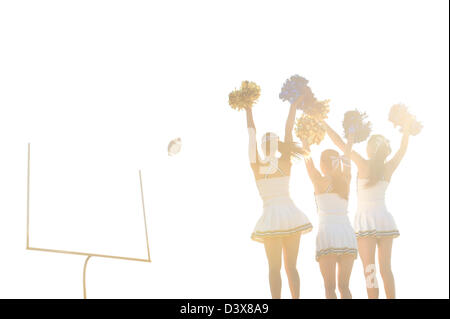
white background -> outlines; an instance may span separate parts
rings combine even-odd
[[[232,111],[227,102],[227,94],[244,80],[256,81],[262,88],[262,95],[254,110],[258,136],[269,130],[282,134],[289,106],[277,98],[284,80],[295,73],[307,77],[317,97],[331,99],[330,124],[341,132],[341,121],[346,110],[357,108],[367,112],[375,130],[389,138],[395,151],[402,136],[387,120],[389,107],[403,101],[424,124],[423,133],[412,138],[406,157],[393,178],[387,200],[402,235],[394,241],[393,262],[398,298],[449,298],[448,158],[448,1],[112,1],[0,1],[0,298],[82,298],[82,271],[84,257],[26,251],[26,187],[27,143],[32,143],[31,246],[120,254],[145,259],[146,253],[137,170],[142,169],[153,263],[148,263],[92,258],[87,269],[89,298],[270,298],[264,247],[249,238],[262,208],[248,162],[245,114]],[[299,258],[302,298],[322,298],[324,294],[322,279],[314,257],[315,231],[302,237]],[[298,205],[317,226],[313,189],[301,161],[292,170],[291,195]],[[365,298],[361,261],[356,261],[350,285],[355,298]],[[167,157],[167,142],[179,135],[184,142],[180,155]],[[316,160],[324,148],[333,147],[328,139],[313,150]],[[353,220],[356,199],[352,183],[350,216]],[[283,297],[289,297],[287,282],[284,276]],[[357,145],[357,149],[364,153],[364,145]]]

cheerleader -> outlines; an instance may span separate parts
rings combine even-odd
[[[385,291],[387,298],[395,298],[395,285],[394,278],[391,268],[391,258],[393,239],[399,236],[399,232],[392,215],[388,211],[385,204],[385,193],[394,172],[400,163],[406,152],[410,133],[410,120],[403,128],[403,136],[400,148],[390,160],[386,160],[391,152],[389,141],[381,135],[372,135],[367,144],[367,160],[355,151],[351,152],[351,160],[357,165],[358,171],[357,187],[358,191],[358,205],[354,225],[357,238],[359,254],[363,263],[367,292],[370,299],[378,299],[379,293],[375,270],[375,252],[378,247],[378,260]],[[335,131],[326,125],[328,134],[335,144],[341,149],[345,148],[346,144]]]
[[[256,142],[256,132],[251,108],[246,108],[247,120],[247,125],[249,133],[249,156],[257,187],[263,202],[263,213],[257,223],[251,236],[253,240],[264,244],[269,267],[269,281],[272,298],[276,299],[281,298],[281,277],[280,273],[283,256],[291,294],[294,299],[299,298],[300,288],[300,280],[296,266],[301,234],[311,231],[312,226],[307,217],[295,205],[289,196],[289,186],[291,167],[291,153],[286,146],[293,142],[292,132],[295,120],[296,103],[292,103],[286,125],[284,143],[280,142],[278,136],[273,133],[265,133],[262,139],[262,149],[265,157],[263,161],[258,154]],[[281,152],[281,157],[276,157],[277,151]]]
[[[345,153],[343,157],[335,150],[325,150],[321,155],[320,164],[321,174],[315,167],[312,159],[308,156],[304,157],[308,174],[314,186],[316,202],[319,216],[319,227],[316,240],[316,259],[319,263],[320,269],[324,282],[326,299],[336,299],[336,270],[338,266],[338,288],[342,299],[348,299],[352,298],[349,287],[349,283],[354,261],[357,255],[357,246],[356,237],[347,215],[349,188],[351,177],[351,168],[350,159],[352,144],[350,139],[345,148]]]

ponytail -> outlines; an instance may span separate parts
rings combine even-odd
[[[333,192],[338,194],[342,198],[348,200],[349,190],[349,182],[344,175],[343,166],[341,162],[341,158],[338,152],[334,150],[329,149],[324,151],[321,156],[321,160],[331,171],[330,178],[331,176],[331,184]],[[339,163],[338,167],[333,167],[333,158],[338,159]]]

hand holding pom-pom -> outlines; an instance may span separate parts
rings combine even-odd
[[[289,101],[291,104],[297,101],[300,97],[306,93],[307,83],[308,85],[308,80],[298,75],[294,75],[285,81],[283,86],[279,95],[279,98],[284,101]]]
[[[420,133],[423,127],[421,123],[416,120],[415,116],[412,115],[404,104],[396,104],[391,107],[389,114],[389,119],[394,125],[394,127],[400,126],[401,128],[400,132],[404,132],[406,127],[410,134],[414,136]]]
[[[409,119],[410,116],[407,107],[403,104],[396,104],[391,107],[389,114],[389,120],[393,123],[395,127],[397,126],[401,126],[401,127],[405,126],[405,125]]]
[[[357,110],[349,111],[345,113],[343,122],[344,132],[345,138],[350,138],[348,137],[352,135],[353,143],[359,143],[365,141],[369,136],[371,132],[371,122],[365,120],[368,116],[364,113],[362,113]]]
[[[285,81],[285,82],[278,97],[284,101],[288,101],[292,104],[297,103],[296,108],[303,110],[307,114],[318,119],[326,119],[329,111],[329,100],[322,101],[318,101],[315,97],[311,89],[308,85],[308,80],[298,75],[294,75]]]
[[[229,105],[234,109],[239,111],[243,109],[247,109],[252,107],[255,102],[256,102],[260,95],[260,87],[256,83],[247,81],[243,81],[239,90],[232,91],[229,95]]]
[[[296,135],[302,142],[306,146],[310,145],[315,144],[319,145],[324,138],[326,133],[326,129],[322,123],[318,120],[304,113],[299,119],[297,119],[295,131]]]
[[[257,100],[260,96],[260,88],[256,83],[247,81],[243,81],[241,85],[241,98],[243,105],[245,108],[249,108],[253,106],[253,105]]]

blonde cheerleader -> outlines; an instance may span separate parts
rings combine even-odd
[[[319,219],[319,227],[316,239],[316,259],[319,263],[321,273],[324,281],[326,299],[336,299],[336,268],[338,268],[338,286],[341,298],[346,299],[352,298],[349,287],[349,283],[354,261],[357,255],[357,246],[356,237],[347,215],[348,200],[351,177],[351,168],[350,159],[352,143],[347,142],[345,153],[342,158],[337,151],[329,149],[322,152],[320,162],[321,173],[315,167],[313,161],[309,156],[305,157],[305,162],[308,174],[314,186]]]
[[[388,211],[385,204],[385,194],[391,178],[406,153],[410,132],[410,120],[403,128],[403,136],[400,148],[390,160],[386,160],[391,152],[389,141],[381,135],[372,135],[367,144],[367,160],[355,151],[351,152],[351,159],[358,167],[357,187],[358,191],[358,205],[354,225],[357,238],[359,254],[363,264],[366,281],[367,294],[369,298],[378,298],[379,294],[375,270],[375,252],[378,247],[378,259],[380,271],[382,277],[387,298],[395,298],[395,282],[391,267],[391,258],[393,239],[399,236],[399,231],[393,217]],[[327,133],[336,145],[342,150],[347,146],[336,132],[327,125]]]
[[[257,222],[251,237],[254,240],[264,244],[269,267],[269,281],[272,298],[281,298],[281,277],[280,273],[282,262],[284,256],[284,264],[288,279],[292,298],[299,298],[300,288],[300,280],[296,266],[301,234],[311,231],[312,226],[305,214],[296,207],[290,197],[289,186],[291,167],[291,153],[288,146],[293,142],[292,132],[295,120],[296,103],[292,103],[286,125],[284,143],[280,142],[278,136],[272,132],[264,134],[261,146],[266,159],[262,160],[258,154],[256,142],[256,132],[251,108],[246,108],[247,120],[247,125],[249,132],[249,152],[251,165],[259,192],[263,202],[263,213]],[[281,152],[281,157],[276,157],[277,151]]]

